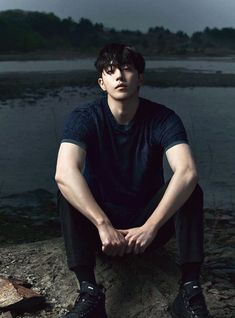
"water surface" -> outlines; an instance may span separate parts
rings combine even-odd
[[[94,59],[86,58],[88,59],[53,60],[37,61],[0,61],[0,73],[29,72],[53,72],[62,71],[85,70],[94,70]],[[222,59],[195,59],[192,58],[183,60],[185,59],[146,60],[146,68],[149,69],[163,70],[169,68],[175,68],[187,71],[199,72],[212,73],[214,72],[229,73],[235,74],[235,62],[232,58]]]
[[[76,106],[86,101],[91,100],[100,96],[100,91],[96,88],[74,88],[67,87],[54,91],[40,99],[31,96],[25,100],[10,100],[0,104],[0,147],[1,151],[0,160],[0,194],[4,195],[42,188],[54,192],[56,188],[54,177],[57,152],[60,142],[63,123],[68,113]],[[234,209],[235,177],[234,163],[235,159],[235,109],[234,105],[235,97],[235,90],[231,88],[154,88],[146,86],[141,91],[142,96],[164,104],[173,109],[180,115],[186,127],[195,158],[197,162],[200,176],[200,182],[205,192],[205,203],[207,207],[218,208]]]

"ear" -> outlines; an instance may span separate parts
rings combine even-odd
[[[98,83],[100,87],[103,91],[106,91],[106,88],[103,80],[101,76],[99,79],[98,77]]]

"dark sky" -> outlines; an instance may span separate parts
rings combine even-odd
[[[66,17],[70,16],[77,22],[82,16],[89,19],[93,22],[103,23],[106,27],[114,27],[117,29],[125,29],[147,31],[149,27],[162,26],[173,31],[182,30],[190,34],[195,31],[202,30],[207,26],[220,28],[225,27],[235,27],[235,0],[0,0],[0,10],[15,9],[35,10],[47,12],[52,12],[61,17]]]

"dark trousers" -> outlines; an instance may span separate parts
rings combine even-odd
[[[203,245],[203,192],[200,186],[197,185],[189,198],[177,212],[161,227],[152,243],[147,247],[146,252],[164,245],[175,233],[178,252],[178,260],[179,265],[194,262],[202,263],[204,258]],[[78,211],[71,205],[67,201],[58,191],[58,206],[61,218],[62,229],[67,257],[68,265],[71,270],[76,267],[81,265],[88,266],[95,266],[96,252],[101,250],[101,243],[97,229],[82,213]],[[156,194],[138,217],[133,223],[131,227],[142,226],[148,218],[153,212],[163,196],[169,182],[169,180]]]

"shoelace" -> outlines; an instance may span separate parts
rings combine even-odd
[[[72,313],[80,313],[84,312],[89,311],[89,309],[93,308],[97,305],[99,301],[98,297],[95,297],[86,293],[81,292],[78,299],[75,301],[75,305],[71,312]]]

